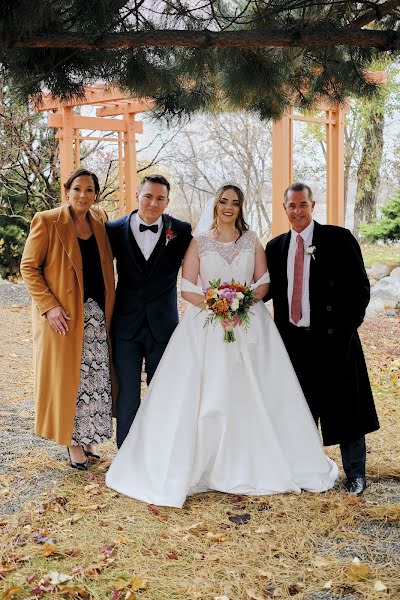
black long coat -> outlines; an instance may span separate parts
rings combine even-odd
[[[167,343],[178,322],[177,297],[176,280],[184,255],[192,237],[190,224],[179,220],[167,214],[162,214],[163,229],[155,248],[147,262],[135,241],[130,229],[130,214],[105,224],[114,256],[117,260],[118,281],[116,291],[116,298],[112,324],[112,337],[128,340],[134,337],[146,319],[154,338],[161,343]],[[170,230],[170,240],[166,234],[166,230]]]
[[[299,335],[294,344],[290,329],[287,290],[287,258],[291,232],[276,237],[267,244],[266,253],[271,280],[269,295],[273,300],[275,321],[288,351],[311,409],[317,404],[324,444],[329,445],[353,440],[379,428],[378,421],[362,348],[357,331],[363,320],[370,295],[370,288],[359,245],[350,232],[342,227],[314,223],[314,230],[312,244],[315,248],[314,256],[310,260],[310,333],[303,339]]]

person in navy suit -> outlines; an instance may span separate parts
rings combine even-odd
[[[119,382],[119,390],[116,407],[117,425],[117,447],[121,446],[130,428],[140,404],[141,378],[142,366],[144,361],[148,385],[151,380],[171,336],[178,322],[177,297],[177,275],[187,248],[192,238],[190,224],[179,220],[165,213],[169,200],[170,184],[164,176],[155,174],[145,176],[139,184],[137,196],[139,208],[130,214],[105,224],[117,266],[118,280],[111,332],[114,364]]]
[[[361,344],[357,331],[363,320],[370,296],[370,287],[359,245],[351,233],[345,228],[317,223],[312,217],[315,202],[310,187],[302,183],[295,183],[285,191],[283,207],[291,224],[291,231],[273,238],[267,245],[266,253],[271,282],[268,298],[273,298],[274,319],[292,362],[315,422],[320,424],[325,445],[340,444],[343,466],[346,476],[344,487],[347,492],[360,495],[366,487],[365,467],[366,463],[365,433],[377,430],[379,426]]]

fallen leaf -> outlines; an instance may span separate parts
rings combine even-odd
[[[84,515],[79,514],[75,514],[63,520],[58,522],[58,526],[61,527],[72,524],[80,520],[83,516]]]
[[[252,589],[247,589],[246,591],[247,597],[248,599],[253,600],[264,600],[264,596],[262,596]]]
[[[359,562],[354,562],[354,560],[350,568],[347,572],[348,577],[354,580],[359,581],[365,580],[369,575],[369,568],[367,564]]]
[[[46,558],[52,556],[59,554],[59,553],[55,544],[48,543],[44,543],[43,549],[41,553],[41,556],[46,557]]]
[[[48,543],[49,544],[53,544],[54,542],[54,538],[49,536],[50,535],[43,535],[43,533],[37,532],[35,532],[32,536],[34,542],[38,544],[44,544]]]
[[[81,599],[83,600],[90,597],[90,595],[86,588],[82,585],[68,585],[58,586],[58,590],[62,595],[70,598]]]
[[[54,586],[52,586],[49,582],[45,581],[42,581],[33,588],[32,587],[31,594],[41,597],[44,593],[50,592],[54,590]]]
[[[85,485],[83,489],[85,490],[83,491],[91,491],[100,487],[98,483],[92,483]]]
[[[270,585],[263,590],[264,597],[267,598],[277,597],[281,596],[281,592],[280,588],[274,585]]]
[[[2,600],[9,600],[16,597],[22,590],[23,588],[20,586],[13,586],[8,588],[3,592],[2,596]]]
[[[378,580],[377,580],[374,585],[374,590],[378,592],[383,591],[385,591],[387,588],[388,587],[384,585],[382,581]]]
[[[214,542],[222,542],[226,540],[226,535],[225,535],[221,533],[215,534],[211,532],[208,532],[206,535],[207,538]]]
[[[127,544],[128,542],[128,541],[124,536],[120,535],[119,535],[114,539],[115,543],[120,544]]]
[[[301,590],[303,586],[301,584],[297,583],[293,583],[288,586],[288,592],[290,596],[294,596],[298,594]]]
[[[0,580],[5,578],[8,574],[15,571],[16,569],[16,567],[10,563],[6,562],[4,562],[0,564]]]
[[[126,589],[128,586],[128,581],[125,579],[120,578],[113,582],[113,589],[120,591]]]
[[[161,513],[161,511],[155,505],[151,504],[150,503],[147,507],[149,512],[154,516],[161,520],[167,520],[168,518],[168,516]]]
[[[268,571],[264,571],[259,569],[257,572],[258,576],[264,579],[272,579],[273,575],[272,573]]]
[[[66,574],[61,573],[57,571],[51,571],[45,575],[44,578],[50,582],[50,584],[54,585],[58,585],[62,583],[64,583],[72,579],[73,577]]]
[[[328,566],[329,562],[323,556],[319,556],[317,555],[312,562],[313,565],[319,568],[320,567],[324,567]]]
[[[170,533],[187,533],[193,535],[199,535],[208,531],[208,527],[206,523],[204,521],[198,522],[197,522],[188,526],[182,527],[173,528]]]
[[[232,503],[238,503],[246,501],[248,499],[244,496],[240,495],[232,495],[234,496],[230,496],[230,498],[229,498]]]
[[[232,515],[228,517],[230,521],[235,523],[239,525],[247,523],[251,518],[251,516],[249,513],[246,513],[242,514]]]
[[[133,590],[134,591],[144,590],[148,588],[148,581],[139,577],[135,577],[130,580],[129,584],[129,588]]]
[[[114,546],[116,545],[104,545],[99,551],[107,556],[109,556],[113,555],[117,552],[117,548]]]

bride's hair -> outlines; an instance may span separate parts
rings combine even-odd
[[[228,190],[232,189],[238,196],[239,204],[240,211],[235,223],[235,227],[240,232],[240,238],[244,231],[248,231],[249,227],[245,220],[243,215],[244,195],[242,191],[238,186],[234,185],[227,184],[219,188],[216,193],[214,202],[213,219],[211,229],[215,229],[217,226],[217,207],[224,193]]]

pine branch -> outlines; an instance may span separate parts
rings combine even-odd
[[[388,31],[366,30],[337,30],[329,28],[309,29],[292,28],[288,30],[277,30],[225,31],[221,32],[177,30],[160,30],[109,34],[95,38],[89,35],[65,33],[50,35],[37,35],[31,38],[19,39],[4,42],[2,49],[17,48],[62,48],[95,50],[100,49],[106,49],[152,47],[179,47],[207,49],[224,48],[322,47],[351,46],[367,48],[377,48],[384,51],[400,49],[400,33],[393,30]]]
[[[375,21],[379,21],[400,7],[400,0],[389,0],[381,4],[374,4],[373,7],[364,14],[354,20],[350,25],[351,28],[356,29],[361,28]]]

